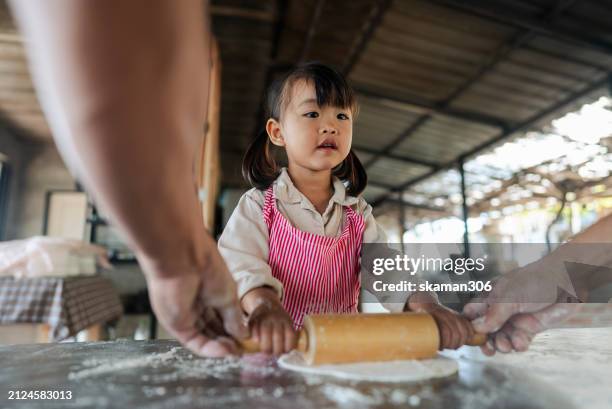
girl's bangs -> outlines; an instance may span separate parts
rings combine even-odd
[[[334,77],[315,76],[309,80],[314,83],[318,106],[326,106],[324,105],[335,106],[345,108],[353,108],[354,104],[354,98],[352,90],[342,78]]]
[[[332,68],[319,64],[308,64],[299,68],[290,75],[286,82],[291,88],[297,80],[303,80],[313,84],[314,85],[318,106],[335,106],[350,109],[354,112],[356,111],[356,102],[353,90],[348,84],[341,74]]]

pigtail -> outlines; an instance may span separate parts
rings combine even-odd
[[[247,180],[250,185],[259,189],[264,190],[271,186],[280,173],[279,168],[272,154],[270,147],[270,142],[266,131],[262,130],[256,137],[249,146],[243,159],[242,168],[242,175]]]
[[[347,182],[347,193],[352,196],[357,196],[365,190],[367,183],[367,174],[364,167],[358,158],[351,149],[348,155],[341,164],[336,167],[333,171],[333,175],[337,177],[341,180]]]

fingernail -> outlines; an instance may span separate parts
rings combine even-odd
[[[529,342],[525,334],[521,333],[517,333],[519,334],[516,334],[512,341],[513,347],[518,351],[522,352],[526,350],[529,344]]]

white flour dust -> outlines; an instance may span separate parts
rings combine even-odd
[[[553,329],[539,334],[526,352],[512,353],[505,354],[499,353],[492,357],[486,357],[470,349],[454,354],[459,358],[470,359],[496,365],[499,370],[507,367],[526,372],[530,375],[567,394],[568,400],[578,407],[610,409],[612,401],[612,389],[606,386],[612,374],[612,345],[610,341],[612,334],[612,328],[581,328],[579,329]]]
[[[410,407],[418,407],[424,398],[431,400],[435,397],[430,390],[426,388],[421,389],[418,395],[399,388],[391,388],[385,387],[360,389],[358,385],[349,386],[329,383],[321,386],[320,390],[326,398],[337,406],[341,407],[360,408],[366,408],[378,406],[384,403],[388,403],[405,408]]]
[[[417,395],[410,394],[403,390],[399,389],[394,389],[390,394],[389,398],[389,402],[394,403],[392,404],[398,405],[407,403],[411,406],[418,406],[421,401],[421,396]]]
[[[197,358],[192,354],[179,353],[183,348],[175,347],[166,352],[125,359],[90,359],[82,362],[83,369],[68,373],[68,379],[76,381],[92,377],[106,375],[112,375],[135,368],[157,368],[162,367],[170,369],[170,371],[148,375],[141,375],[142,381],[164,382],[190,378],[216,377],[220,378],[237,369],[248,372],[255,373],[263,376],[274,373],[277,369],[265,363],[261,357],[255,356],[216,358]],[[152,394],[160,394],[160,390],[154,390]]]
[[[372,394],[367,395],[354,388],[350,387],[329,384],[323,386],[321,389],[324,395],[330,400],[341,406],[353,407],[357,404],[363,406],[371,406],[378,405],[384,402],[386,397],[374,390]]]
[[[128,369],[148,366],[157,367],[176,357],[177,347],[176,347],[164,353],[154,354],[141,357],[111,361],[98,359],[92,359],[83,361],[83,366],[88,368],[78,371],[68,373],[68,380],[78,380],[94,376],[106,374]]]

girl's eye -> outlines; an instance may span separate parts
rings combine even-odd
[[[317,118],[319,116],[318,112],[309,112],[303,115],[307,117],[310,118]]]
[[[338,119],[344,120],[348,120],[350,118],[346,115],[347,114],[341,113],[337,115]]]

